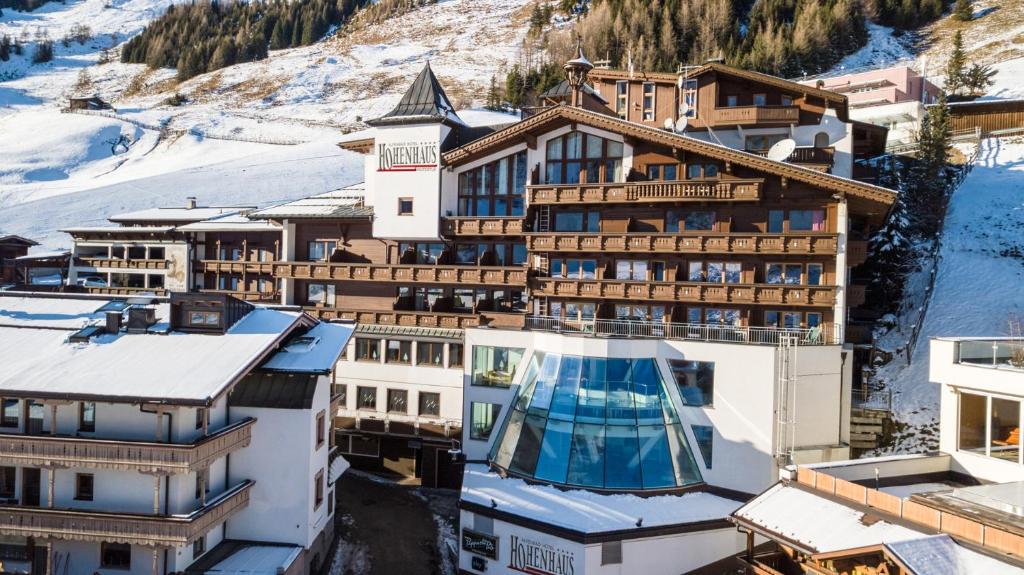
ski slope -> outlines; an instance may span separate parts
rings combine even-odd
[[[972,171],[952,196],[942,234],[937,275],[931,301],[909,367],[904,357],[897,357],[879,371],[879,376],[893,392],[894,411],[898,420],[918,429],[932,425],[938,418],[938,386],[929,382],[929,339],[943,336],[1007,336],[1011,318],[1024,319],[1024,139],[993,139],[983,141]],[[917,433],[898,442],[894,450],[900,452],[916,451],[933,446],[928,438]]]

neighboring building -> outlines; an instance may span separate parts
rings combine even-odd
[[[69,97],[68,110],[113,110],[113,107],[107,102],[97,95],[89,96],[75,96]]]
[[[149,298],[115,299],[84,295],[0,294],[0,340],[6,361],[0,362],[0,495],[5,499],[0,514],[5,572],[86,575],[111,571],[139,574],[224,572],[216,565],[244,563],[249,571],[302,575],[320,570],[333,536],[333,482],[346,465],[343,458],[330,459],[331,370],[353,327],[322,323],[300,312],[258,307],[219,294],[172,294],[170,301]]]
[[[888,144],[893,145],[914,143],[926,105],[934,103],[939,96],[940,88],[908,66],[891,67],[835,76],[817,77],[801,80],[802,84],[844,95],[849,100],[850,118],[858,121],[888,128]]]
[[[871,458],[803,466],[784,474],[783,480],[736,511],[732,521],[748,534],[748,551],[738,560],[758,573],[867,573],[910,574],[931,573],[927,566],[943,565],[942,573],[1024,573],[1024,464],[1020,441],[1021,408],[1024,403],[1024,343],[1019,339],[965,338],[936,338],[931,341],[930,377],[940,388],[941,409],[939,454]],[[768,545],[754,546],[762,538],[768,539]]]
[[[71,251],[65,250],[56,250],[45,252],[37,252],[17,257],[14,261],[14,272],[15,282],[14,289],[20,290],[43,291],[62,291],[66,288]]]
[[[28,253],[28,249],[39,244],[33,240],[16,235],[8,234],[0,234],[0,286],[5,286],[12,285],[18,281],[15,271],[15,262],[16,258],[24,256]]]

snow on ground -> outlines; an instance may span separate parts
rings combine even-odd
[[[348,541],[343,537],[338,537],[336,543],[335,552],[327,575],[363,575],[371,573],[372,560],[368,548],[365,544]],[[354,525],[354,519],[349,515],[345,515],[340,519],[347,531],[351,532]]]
[[[912,59],[913,55],[904,42],[892,34],[894,29],[869,22],[867,25],[870,36],[866,45],[858,51],[843,58],[833,69],[832,73],[845,73],[863,68],[884,65],[890,65],[896,62]]]
[[[1024,99],[1024,58],[1015,58],[992,66],[998,72],[994,78],[994,84],[990,87],[985,96],[979,99],[985,100],[1000,99]]]
[[[934,291],[909,366],[904,351],[879,370],[878,377],[893,393],[893,407],[897,420],[910,425],[910,429],[898,436],[896,445],[886,452],[904,453],[934,448],[937,437],[921,435],[920,430],[927,426],[933,426],[938,417],[938,387],[929,382],[929,338],[944,336],[1005,336],[1009,334],[1010,319],[1024,317],[1024,221],[1024,139],[993,139],[983,141],[972,171],[952,196],[942,236]],[[911,280],[908,290],[920,289],[922,283]]]
[[[453,561],[452,553],[454,552],[456,559],[458,554],[458,538],[456,534],[456,530],[448,520],[441,516],[435,513],[434,518],[438,528],[438,533],[437,542],[440,559],[440,575],[457,575],[458,571],[457,566],[457,561]]]

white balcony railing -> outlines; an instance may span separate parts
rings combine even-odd
[[[787,336],[794,345],[836,345],[842,341],[838,327],[796,328],[757,327],[713,324],[674,323],[655,321],[616,319],[596,319],[574,320],[545,316],[527,316],[525,329],[600,337],[675,339],[762,345],[778,345]]]

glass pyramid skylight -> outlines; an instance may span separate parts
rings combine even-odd
[[[701,477],[677,414],[653,358],[640,359],[587,357],[535,352],[518,394],[490,453],[490,462],[514,475],[547,483],[593,489],[627,491],[676,489],[702,482]]]

